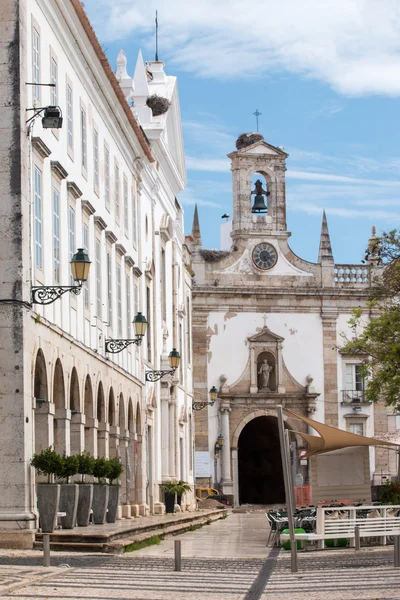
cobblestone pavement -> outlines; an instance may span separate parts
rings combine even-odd
[[[43,569],[41,552],[0,551],[0,600],[75,600],[87,598],[104,600],[263,600],[400,600],[400,569],[393,569],[393,547],[364,548],[359,554],[351,549],[341,550],[309,551],[299,554],[299,573],[290,573],[290,553],[281,551],[272,574],[263,593],[262,574],[268,571],[265,560],[269,551],[265,547],[266,536],[264,515],[245,515],[231,515],[228,519],[182,536],[182,572],[175,572],[172,554],[173,539],[141,551],[118,556],[101,554],[51,553],[52,568]]]

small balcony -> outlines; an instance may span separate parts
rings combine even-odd
[[[351,405],[364,404],[368,405],[372,402],[367,401],[365,395],[365,390],[342,390],[341,394],[342,394],[341,406]]]

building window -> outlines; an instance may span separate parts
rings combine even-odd
[[[126,306],[127,328],[127,338],[130,338],[131,330],[131,302],[130,281],[130,277],[128,273],[126,276]]]
[[[364,401],[365,387],[365,380],[362,373],[362,368],[361,364],[347,363],[345,364],[344,383],[344,401],[352,401],[357,402]]]
[[[36,84],[40,84],[40,36],[37,30],[33,27],[32,36],[32,49],[33,71],[33,82]],[[33,97],[34,101],[40,102],[40,85],[34,85],[33,88]]]
[[[88,253],[89,241],[89,229],[87,225],[83,223],[82,235],[82,239],[83,247],[85,252]],[[84,300],[84,304],[85,308],[89,309],[89,288],[88,281],[87,281],[83,283]]]
[[[51,105],[56,106],[58,102],[57,103],[57,98],[58,68],[57,63],[54,57],[55,56],[51,56],[50,70],[51,82],[55,87],[50,88],[51,90],[51,97],[50,102],[51,100]]]
[[[42,269],[42,198],[41,191],[42,173],[36,166],[34,172],[34,211],[35,233],[35,264],[37,268]]]
[[[104,151],[104,166],[105,172],[104,176],[105,186],[105,205],[108,210],[110,207],[110,155],[109,150],[107,146],[105,146]]]
[[[118,330],[118,334],[121,338],[122,334],[122,293],[121,270],[121,265],[117,263],[117,316]]]
[[[124,232],[127,237],[128,237],[129,224],[128,203],[128,183],[126,178],[124,175],[123,182],[123,188],[124,210]]]
[[[94,188],[98,193],[99,187],[99,137],[98,133],[95,128],[93,131],[93,169],[94,173],[93,174]]]
[[[115,170],[114,174],[115,180],[115,216],[117,223],[119,223],[120,207],[120,188],[119,173],[119,169],[118,165],[115,165]]]
[[[111,328],[112,324],[112,272],[111,253],[107,251],[107,283],[108,305],[108,324]]]
[[[100,325],[102,318],[102,311],[101,274],[101,243],[100,239],[96,238],[96,249],[95,253],[96,259],[96,302],[98,325]]]
[[[75,210],[71,207],[69,207],[69,252],[70,260],[71,260],[75,252]],[[71,284],[73,285],[74,283],[73,278],[71,273]]]
[[[152,349],[151,336],[152,338],[151,329],[151,294],[150,287],[146,287],[146,304],[147,320],[148,324],[146,333],[147,341],[147,358],[150,363],[152,359]]]
[[[359,435],[364,435],[364,424],[361,422],[351,422],[349,425],[349,432]]]
[[[67,142],[69,150],[73,150],[73,92],[71,86],[67,84],[66,93],[67,115]]]
[[[179,325],[179,348],[181,359],[179,370],[179,380],[182,385],[183,381],[183,332],[183,327],[181,322]]]
[[[133,245],[136,246],[137,242],[137,206],[135,194],[133,192],[132,197],[132,237]],[[147,242],[148,230],[148,225],[147,214],[146,216],[146,240]]]
[[[55,285],[60,283],[60,196],[58,191],[53,187],[53,259],[54,281]]]
[[[189,365],[191,362],[191,321],[190,304],[190,300],[191,299],[187,298],[187,304],[186,308],[187,318],[187,361]]]
[[[161,295],[162,317],[165,321],[167,312],[166,305],[167,301],[166,296],[166,254],[164,249],[162,249],[161,254],[161,271],[160,269],[161,275]]]
[[[86,111],[81,107],[81,164],[84,169],[88,168],[87,167],[87,130],[86,115]]]

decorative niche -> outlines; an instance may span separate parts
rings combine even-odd
[[[267,394],[272,392],[279,393],[285,393],[285,388],[283,385],[283,371],[282,350],[283,338],[273,333],[265,326],[259,333],[248,338],[250,355],[250,393],[260,393]]]

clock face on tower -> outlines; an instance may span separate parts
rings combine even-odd
[[[253,251],[253,261],[256,267],[260,269],[267,270],[271,268],[276,264],[277,260],[277,253],[275,249],[272,245],[265,243],[261,243],[256,246]]]

